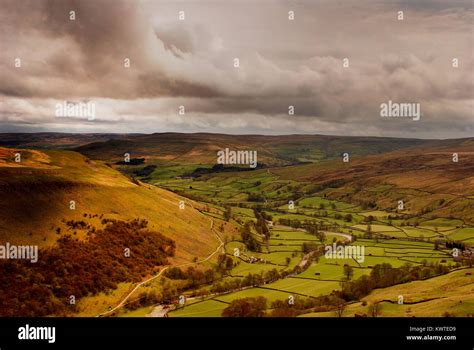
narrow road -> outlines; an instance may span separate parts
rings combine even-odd
[[[213,251],[210,255],[203,259],[195,262],[190,262],[177,265],[170,266],[166,266],[160,270],[157,275],[153,276],[148,279],[137,284],[133,290],[128,294],[126,296],[118,305],[111,309],[107,311],[96,316],[96,317],[100,317],[108,315],[112,313],[120,308],[124,306],[128,299],[142,286],[147,283],[160,277],[168,268],[173,267],[181,267],[200,264],[207,261],[213,257],[214,255],[218,253],[220,249],[224,246],[224,243],[220,237],[214,229],[214,220],[210,217],[211,225],[211,230],[216,236],[219,242],[219,245],[214,252]],[[196,210],[191,204],[190,204],[192,208]],[[205,216],[202,212],[201,214]],[[199,210],[196,211],[200,212]]]
[[[352,241],[352,236],[348,234],[332,232],[328,231],[330,232],[327,232],[327,233],[345,238],[350,242]]]

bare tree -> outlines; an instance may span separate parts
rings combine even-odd
[[[369,315],[370,315],[373,317],[377,317],[381,315],[382,313],[382,307],[381,303],[373,302],[375,303],[370,304],[368,310]]]
[[[344,312],[346,308],[346,304],[342,303],[340,303],[337,307],[335,311],[336,316],[339,318],[341,318],[342,317]]]

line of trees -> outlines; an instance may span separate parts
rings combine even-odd
[[[259,243],[252,233],[251,228],[253,223],[251,221],[247,221],[241,229],[241,237],[243,242],[247,248],[251,251],[256,252],[260,252],[261,248]]]
[[[232,301],[229,306],[225,308],[222,312],[222,317],[261,317],[265,316],[265,312],[267,305],[267,300],[261,296],[257,296],[259,297],[238,299]]]
[[[222,312],[222,317],[295,317],[302,314],[315,311],[320,312],[337,310],[338,307],[345,304],[345,301],[334,295],[313,297],[313,298],[296,296],[290,299],[278,300],[272,302],[267,310],[268,301],[262,296],[245,298],[233,300]]]
[[[375,265],[371,271],[370,275],[364,275],[354,281],[341,282],[342,290],[336,292],[339,297],[347,301],[359,300],[369,294],[374,288],[384,288],[395,285],[423,279],[429,278],[448,273],[451,267],[438,263],[424,264],[420,266],[413,266],[407,264],[399,268],[393,268],[389,263]]]
[[[265,237],[265,240],[268,240],[270,237],[270,232],[267,226],[266,221],[266,215],[258,209],[254,209],[254,214],[257,220],[255,224],[254,225],[257,232],[261,235]]]

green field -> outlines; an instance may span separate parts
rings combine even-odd
[[[221,206],[230,203],[233,218],[239,222],[256,221],[252,208],[259,206],[271,217],[270,238],[266,244],[257,234],[256,239],[261,243],[261,252],[250,252],[239,239],[227,243],[225,248],[228,255],[233,256],[235,247],[239,249],[242,259],[233,258],[237,265],[232,269],[232,276],[243,277],[249,274],[263,274],[275,268],[280,272],[296,267],[303,258],[302,248],[304,243],[312,243],[318,246],[323,246],[317,237],[300,228],[296,229],[280,223],[288,220],[303,223],[318,223],[324,225],[325,244],[330,244],[334,241],[348,241],[341,233],[359,236],[354,244],[365,248],[364,260],[358,262],[353,259],[334,259],[322,257],[296,276],[286,278],[261,286],[216,296],[211,299],[170,312],[170,316],[177,317],[204,316],[219,316],[226,304],[234,300],[248,297],[263,296],[270,302],[287,299],[290,295],[312,297],[330,294],[334,290],[339,290],[341,282],[345,280],[344,269],[345,264],[353,266],[353,280],[370,273],[372,267],[378,264],[387,263],[394,267],[400,267],[409,264],[413,266],[429,263],[455,264],[450,251],[441,247],[435,250],[434,239],[448,239],[468,242],[474,239],[474,228],[468,227],[458,228],[463,225],[463,220],[443,218],[429,219],[421,217],[404,220],[396,218],[397,213],[384,210],[364,210],[360,205],[315,195],[307,195],[302,199],[293,200],[295,190],[312,189],[308,184],[283,180],[271,172],[259,170],[253,172],[207,175],[194,180],[186,179],[171,179],[167,181],[160,181],[156,184],[186,194],[195,195],[209,203]],[[374,191],[381,192],[390,190],[393,186],[378,186]],[[249,263],[244,260],[250,257],[263,259],[257,262]],[[290,209],[288,202],[294,200],[294,209]],[[372,238],[361,238],[370,231]],[[252,195],[262,201],[248,200]],[[392,314],[388,305],[386,311],[388,315]],[[350,221],[344,219],[350,214]],[[231,203],[240,203],[239,207]],[[418,220],[418,227],[413,225]]]

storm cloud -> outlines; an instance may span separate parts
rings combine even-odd
[[[0,130],[44,130],[80,132],[110,132],[199,131],[264,134],[306,133],[444,138],[472,136],[474,121],[473,87],[474,83],[473,30],[474,9],[471,1],[315,1],[292,2],[278,1],[197,1],[45,0],[27,1],[1,0],[0,19]],[[384,119],[380,117],[380,105],[388,101],[420,103],[422,114],[420,121]],[[96,104],[97,118],[90,120],[59,118],[54,115],[54,105],[66,101],[92,101]],[[294,11],[295,20],[288,20],[288,11]],[[179,106],[185,106],[185,115],[178,114]],[[294,106],[294,115],[288,115],[288,106]],[[70,11],[75,11],[76,20],[70,21]],[[124,67],[124,59],[130,59],[130,68]],[[21,58],[21,67],[15,67],[16,58]],[[239,58],[239,68],[234,67],[234,58]],[[185,20],[179,20],[180,11],[184,11]],[[399,11],[403,11],[404,20],[398,20]],[[350,66],[342,66],[347,57]],[[453,68],[453,58],[460,63]]]

